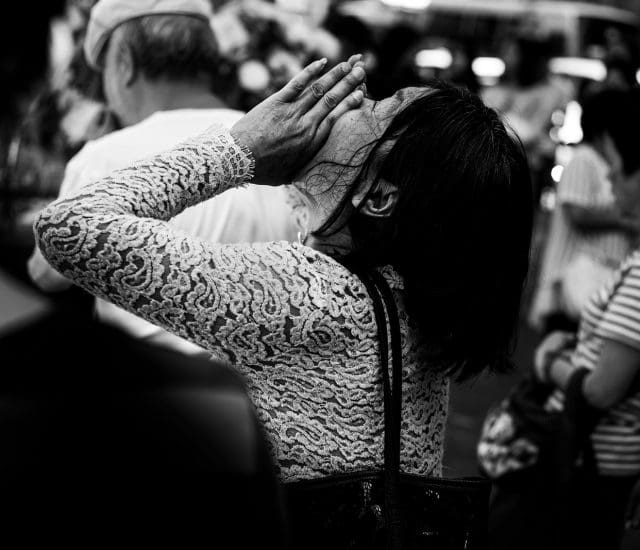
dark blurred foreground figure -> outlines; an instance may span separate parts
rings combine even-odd
[[[0,335],[1,368],[0,373],[0,438],[3,450],[0,460],[0,488],[5,506],[0,523],[4,535],[18,527],[25,538],[91,546],[95,542],[118,542],[125,539],[146,544],[176,538],[187,548],[197,541],[214,545],[227,542],[241,548],[254,547],[258,540],[280,548],[282,528],[276,494],[277,488],[271,462],[252,405],[239,378],[221,363],[209,362],[143,343],[114,328],[78,320],[74,313],[48,310],[14,287],[13,305],[35,307],[32,317],[4,327]],[[71,332],[78,342],[71,350],[66,343]]]
[[[283,532],[275,479],[254,410],[238,377],[221,365],[149,346],[105,325],[80,320],[73,308],[60,309],[12,280],[0,270],[0,442],[3,448],[0,459],[0,529],[3,543],[17,539],[26,547],[36,543],[87,548],[102,544],[136,543],[142,545],[172,542],[182,548],[226,546],[237,548],[281,547]],[[46,8],[11,4],[1,22],[2,117],[3,136],[9,133],[18,116],[19,94],[26,94],[45,70],[48,20],[60,7],[61,2],[48,2]],[[1,141],[0,156],[4,167],[6,141]],[[73,348],[66,344],[71,333],[74,337]]]

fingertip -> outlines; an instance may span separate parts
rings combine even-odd
[[[327,59],[328,58],[324,57],[322,58],[314,61],[308,64],[306,68],[310,71],[316,73],[314,72],[318,72],[324,68],[327,63]]]
[[[360,105],[362,102],[364,98],[364,94],[362,90],[358,89],[352,93],[352,97],[353,101],[356,105]]]

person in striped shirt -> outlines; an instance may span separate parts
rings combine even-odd
[[[640,249],[636,249],[623,263],[613,279],[593,295],[583,310],[577,335],[565,332],[552,332],[540,345],[535,353],[534,369],[539,379],[564,389],[575,369],[585,368],[589,371],[582,388],[586,402],[602,414],[589,438],[597,471],[586,476],[585,490],[576,501],[584,525],[593,525],[587,530],[592,548],[617,548],[623,532],[625,507],[634,484],[640,476]],[[634,131],[640,126],[640,94],[633,92],[620,96],[618,105],[611,112],[611,138],[620,161],[621,173],[612,174],[613,190],[616,202],[626,215],[640,219],[640,156],[636,150]],[[561,395],[554,394],[548,402],[549,409],[562,409]],[[576,344],[569,354],[565,350],[574,343]]]
[[[623,91],[603,91],[584,101],[581,122],[584,135],[584,141],[576,147],[572,158],[565,168],[557,188],[557,205],[553,213],[529,316],[530,324],[544,334],[557,330],[575,330],[581,310],[591,294],[612,276],[631,250],[631,242],[637,236],[638,224],[635,218],[626,215],[614,204],[609,173],[617,171],[619,162],[610,134],[610,127],[613,121],[610,115]]]

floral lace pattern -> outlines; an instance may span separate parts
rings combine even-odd
[[[251,180],[253,161],[224,129],[216,128],[171,150],[88,186],[72,199],[59,200],[42,211],[35,223],[36,236],[43,254],[56,269],[82,287],[229,360],[244,376],[284,480],[306,479],[382,466],[384,429],[381,378],[376,329],[371,300],[360,280],[332,258],[303,245],[284,243],[222,245],[202,242],[170,227],[165,221],[189,206]],[[404,379],[402,442],[402,470],[427,475],[440,475],[449,386],[444,376],[433,374],[421,365],[421,345],[406,316],[402,298],[402,279],[389,267],[382,270],[393,290],[400,310],[403,339]]]

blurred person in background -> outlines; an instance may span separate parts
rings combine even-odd
[[[104,324],[87,321],[17,282],[0,269],[0,432],[3,451],[0,460],[2,534],[5,544],[26,546],[60,545],[69,548],[122,545],[122,541],[144,547],[167,543],[183,549],[207,545],[243,548],[283,547],[282,519],[273,469],[255,413],[240,380],[221,363],[189,357],[148,345]],[[2,75],[0,123],[4,135],[12,133],[22,117],[21,106],[39,88],[47,69],[48,25],[52,16],[60,12],[62,3],[51,0],[35,8],[30,3],[9,3],[0,22],[0,71]],[[8,142],[0,141],[0,168],[4,168]],[[9,259],[0,255],[0,267]]]
[[[583,92],[585,96],[607,89],[630,90],[638,86],[637,76],[638,66],[638,49],[626,39],[619,30],[614,27],[610,27],[604,30],[604,44],[598,57],[602,58],[606,71],[605,78],[600,81],[595,81],[588,84]]]
[[[581,411],[585,418],[590,415],[595,425],[585,445],[572,505],[568,511],[566,524],[568,536],[576,548],[617,549],[622,539],[627,501],[640,474],[640,278],[640,252],[636,241],[635,249],[622,264],[611,281],[593,294],[583,309],[577,334],[570,332],[557,331],[549,334],[536,350],[535,373],[541,381],[563,390],[575,369],[584,368],[588,371],[581,390],[592,411]],[[620,159],[619,168],[612,174],[614,199],[621,210],[632,219],[640,219],[640,158],[637,147],[636,130],[640,124],[640,94],[621,91],[613,95],[615,103],[607,113],[612,150]],[[549,399],[548,406],[550,410],[563,410],[562,392],[557,392]]]
[[[584,102],[581,123],[584,136],[583,142],[576,147],[571,160],[565,168],[557,188],[557,202],[553,214],[529,317],[531,324],[544,334],[554,330],[575,330],[582,308],[592,293],[607,282],[629,252],[640,229],[640,219],[624,214],[614,200],[609,177],[620,169],[620,159],[610,134],[618,104],[625,97],[622,92],[604,92],[595,94]]]
[[[241,112],[228,109],[219,98],[211,93],[211,72],[217,61],[216,41],[208,22],[211,14],[207,0],[102,0],[93,7],[84,43],[85,56],[90,66],[102,73],[104,91],[108,105],[125,128],[88,143],[68,164],[59,197],[70,197],[86,185],[134,162],[171,147],[219,122],[229,127],[242,116]],[[237,189],[187,210],[170,222],[177,228],[203,240],[222,243],[294,240],[296,232],[283,189],[252,186],[244,189]],[[187,353],[199,353],[203,350],[103,300],[96,300],[96,314],[101,321],[120,327],[133,336]],[[28,264],[29,274],[36,285],[46,292],[60,292],[73,284],[46,262],[36,247]]]
[[[595,81],[586,86],[582,94],[587,97],[601,91],[609,89],[618,90],[630,90],[638,86],[636,74],[638,68],[631,57],[630,53],[622,51],[607,52],[603,61],[606,69],[606,77],[601,81]]]
[[[555,146],[549,135],[552,113],[559,109],[563,110],[572,98],[574,92],[560,85],[549,76],[548,65],[552,45],[547,38],[524,30],[505,40],[500,57],[505,61],[506,70],[499,84],[484,88],[481,93],[482,99],[490,106],[500,112],[522,141],[528,156],[534,184],[534,195],[537,203],[542,189],[548,184]]]
[[[216,86],[229,103],[241,109],[250,109],[283,86],[312,59],[325,57],[332,63],[352,55],[344,51],[338,38],[321,26],[328,9],[328,2],[323,1],[305,2],[280,2],[274,3],[257,0],[228,2],[228,3],[215,13],[211,21],[220,49],[222,61],[221,70],[227,75],[225,86]]]

